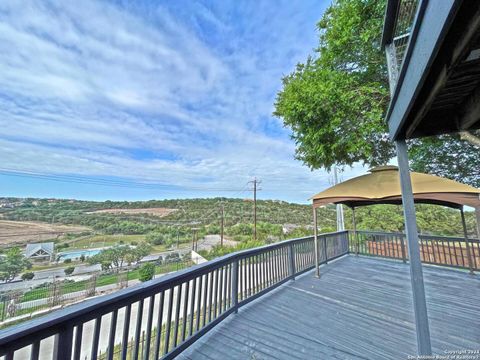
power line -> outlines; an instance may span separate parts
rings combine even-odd
[[[235,192],[242,191],[245,189],[231,188],[196,187],[177,185],[173,185],[158,183],[142,183],[119,180],[112,180],[97,178],[74,176],[76,175],[64,175],[41,173],[33,171],[19,170],[4,168],[0,168],[0,174],[7,176],[26,177],[52,181],[93,185],[118,187],[131,188],[151,189],[166,188],[170,191],[216,191]]]
[[[231,197],[237,196],[246,191],[245,186],[241,188],[218,187],[204,187],[188,186],[149,182],[150,183],[141,182],[127,181],[118,179],[114,180],[73,175],[63,175],[47,173],[43,173],[35,171],[4,168],[0,168],[0,175],[27,178],[33,178],[42,180],[89,185],[94,185],[111,187],[115,187],[135,189],[162,189],[167,190],[170,192],[193,191],[222,192],[235,192]],[[273,187],[265,189],[265,191],[272,192],[277,192],[281,193],[292,192],[298,193],[299,189],[291,189],[283,187],[277,188]]]

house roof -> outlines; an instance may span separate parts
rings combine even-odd
[[[352,207],[376,204],[401,204],[401,194],[398,170],[397,166],[382,166],[371,169],[369,174],[364,175],[351,179],[329,188],[317,194],[312,197],[314,207],[322,206],[328,204],[345,204]],[[426,203],[443,205],[457,208],[463,205],[467,205],[475,208],[480,207],[480,189],[448,179],[423,173],[411,172],[411,177],[413,193],[415,202],[420,203]]]
[[[54,243],[52,242],[48,242],[44,243],[27,244],[25,252],[25,257],[30,257],[34,255],[39,251],[42,250],[51,255],[54,251]]]

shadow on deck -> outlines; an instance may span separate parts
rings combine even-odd
[[[416,343],[409,270],[409,266],[400,262],[360,257],[346,256],[323,267],[321,279],[314,278],[311,271],[284,285],[239,310],[237,315],[230,316],[180,355],[180,359],[324,359],[330,358],[347,359],[407,359],[408,355],[416,355]],[[465,272],[435,267],[423,266],[433,350],[435,354],[444,354],[447,350],[478,349],[480,342],[480,279]]]

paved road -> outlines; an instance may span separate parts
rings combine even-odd
[[[221,240],[221,236],[219,235],[206,235],[204,238],[199,240],[198,243],[198,250],[211,250],[213,246],[218,245],[220,244]],[[224,245],[229,246],[234,246],[238,243],[235,241],[229,240],[225,238],[224,239]]]

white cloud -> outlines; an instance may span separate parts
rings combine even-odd
[[[226,187],[244,183],[254,175],[264,179],[265,194],[271,189],[271,196],[300,200],[328,183],[328,174],[311,171],[293,159],[294,145],[279,122],[271,117],[272,105],[282,75],[290,71],[296,62],[304,59],[316,42],[314,28],[322,10],[316,1],[284,2],[273,7],[270,2],[232,3],[220,2],[210,6],[195,2],[189,7],[170,4],[170,8],[155,6],[116,5],[105,2],[84,0],[80,2],[56,1],[0,1],[0,156],[4,167],[58,173],[79,174],[89,176],[112,176],[184,186]],[[299,196],[282,194],[282,188],[287,192],[298,191]]]

